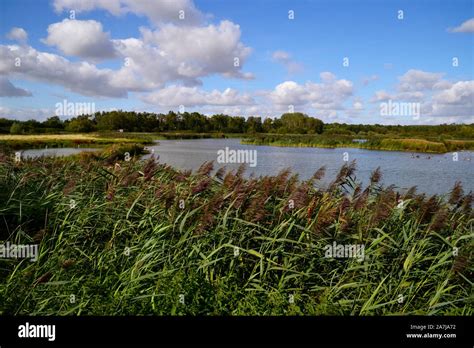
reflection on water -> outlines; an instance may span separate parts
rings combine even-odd
[[[322,182],[327,183],[334,179],[341,166],[345,163],[343,159],[356,160],[357,166],[357,179],[367,184],[372,171],[380,167],[383,174],[383,182],[386,186],[392,184],[403,190],[417,185],[419,192],[425,192],[431,194],[437,193],[441,194],[449,192],[456,181],[461,181],[466,192],[474,189],[474,183],[472,179],[474,171],[474,151],[468,151],[458,152],[458,160],[454,162],[452,153],[442,154],[433,154],[387,151],[378,151],[353,148],[335,148],[337,149],[284,147],[241,145],[239,139],[198,139],[196,140],[159,140],[159,146],[151,146],[160,161],[182,169],[197,169],[204,161],[214,161],[216,169],[223,166],[217,163],[217,150],[223,150],[227,147],[236,150],[257,150],[257,165],[253,168],[247,166],[247,174],[262,175],[276,175],[281,170],[288,167],[294,172],[299,174],[299,179],[306,179],[312,176],[319,167],[326,166],[326,175]],[[237,169],[239,164],[226,164],[227,169]],[[143,157],[148,158],[150,154]]]
[[[87,151],[97,151],[97,148],[46,148],[44,149],[29,149],[20,151],[22,158],[36,158],[42,156],[65,156],[72,155]]]

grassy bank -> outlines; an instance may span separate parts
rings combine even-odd
[[[152,142],[152,138],[148,135],[132,134],[126,134],[116,132],[118,133],[100,133],[78,134],[54,134],[32,135],[0,135],[0,147],[6,147],[12,149],[39,148],[50,147],[66,147],[89,146],[101,146],[113,144],[135,143],[144,144],[148,144]]]
[[[305,147],[321,147],[325,148],[348,147],[360,148],[374,150],[405,151],[412,152],[443,153],[464,150],[474,150],[474,140],[433,140],[409,138],[388,138],[380,136],[374,137],[368,137],[365,142],[357,142],[357,138],[353,136],[343,135],[291,135],[261,134],[241,139],[241,144],[280,146]]]
[[[125,149],[116,148],[104,154],[83,153],[71,158],[43,158],[15,163],[10,156],[0,155],[0,240],[18,244],[39,243],[38,261],[0,259],[0,314],[63,315],[151,314],[162,315],[290,315],[309,314],[357,315],[394,314],[473,315],[472,296],[473,263],[472,194],[464,195],[458,184],[448,197],[426,197],[412,189],[400,196],[392,188],[379,186],[381,173],[375,170],[368,188],[356,185],[354,164],[344,166],[327,190],[319,186],[325,169],[318,170],[310,181],[301,182],[287,170],[277,176],[245,179],[242,171],[211,174],[212,165],[204,164],[196,173],[182,172],[157,162],[121,161]],[[365,245],[365,259],[326,257],[325,247],[334,243]]]

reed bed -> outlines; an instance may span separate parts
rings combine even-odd
[[[464,193],[461,184],[456,184],[450,195],[425,197],[413,188],[403,193],[379,184],[382,173],[376,169],[367,188],[357,183],[355,162],[343,166],[328,188],[320,183],[325,171],[322,167],[308,181],[301,181],[287,169],[274,176],[244,178],[244,167],[232,172],[214,171],[212,163],[205,163],[195,172],[179,171],[154,159],[140,162],[135,155],[130,161],[123,160],[116,150],[101,154],[85,153],[69,158],[42,158],[15,163],[10,155],[0,155],[0,240],[18,244],[39,243],[39,260],[0,259],[0,314],[35,315],[473,315],[473,230],[472,193]],[[365,259],[326,257],[324,247],[335,242],[342,244],[365,245]]]
[[[474,150],[474,141],[470,140],[430,139],[407,138],[379,136],[367,136],[364,142],[358,142],[356,137],[349,135],[342,135],[338,134],[330,135],[300,135],[258,134],[242,139],[242,144],[281,146],[304,147],[321,147],[325,148],[348,147],[360,148],[374,150],[400,151],[432,153],[442,153],[466,150]]]

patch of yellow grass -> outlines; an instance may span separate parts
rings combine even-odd
[[[99,136],[95,134],[89,135],[91,134],[43,134],[41,135],[0,135],[0,140],[8,141],[9,140],[13,141],[17,140],[21,141],[22,140],[62,140],[96,140]]]
[[[80,133],[76,134],[51,134],[29,135],[0,135],[0,145],[5,145],[13,149],[35,148],[44,146],[63,147],[81,145],[102,145],[111,144],[138,143],[143,144],[150,143],[150,140],[146,138],[141,138],[119,137],[112,135],[107,135],[95,133],[85,134]]]

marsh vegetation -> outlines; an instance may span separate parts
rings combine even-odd
[[[356,163],[344,164],[327,188],[320,185],[326,169],[318,168],[310,179],[302,181],[288,169],[276,175],[245,179],[243,167],[231,172],[212,171],[213,163],[205,163],[195,172],[177,170],[156,160],[139,161],[135,155],[130,161],[123,160],[125,152],[138,154],[142,145],[128,145],[125,149],[117,145],[103,153],[87,153],[65,158],[40,158],[16,162],[4,153],[0,159],[0,239],[20,244],[39,243],[38,261],[0,259],[0,314],[59,315],[124,315],[128,314],[191,315],[291,315],[307,314],[362,315],[391,314],[472,315],[473,230],[472,193],[465,193],[458,182],[447,196],[427,196],[412,189],[403,194],[380,184],[383,173],[375,169],[367,186],[358,185]],[[365,245],[364,261],[353,258],[326,258],[325,246],[335,243]]]

